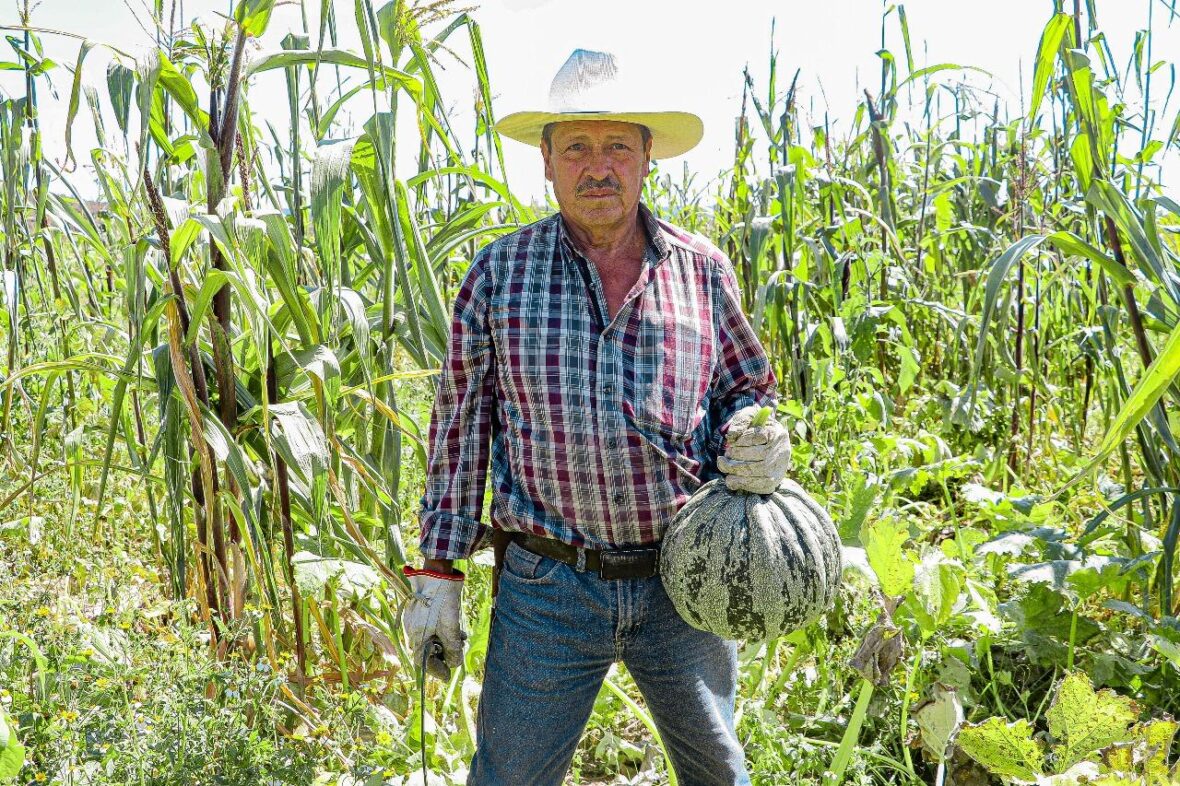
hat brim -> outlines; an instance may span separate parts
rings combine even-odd
[[[583,120],[599,120],[625,122],[646,126],[652,134],[651,159],[662,160],[681,155],[696,146],[703,136],[703,121],[694,114],[682,112],[577,112],[559,113],[537,112],[519,112],[508,115],[496,123],[495,127],[501,135],[538,148],[542,142],[542,129],[550,123],[567,122]]]

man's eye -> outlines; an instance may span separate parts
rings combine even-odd
[[[581,143],[574,143],[566,147],[567,151],[572,151],[579,152],[584,149],[584,145]]]

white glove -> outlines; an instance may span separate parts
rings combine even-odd
[[[791,461],[791,447],[788,430],[771,417],[766,417],[765,421],[757,424],[762,407],[758,405],[751,405],[741,409],[732,416],[727,425],[723,455],[718,457],[717,467],[725,476],[726,485],[730,490],[743,491],[766,495],[776,491],[789,470]]]
[[[451,669],[461,663],[467,633],[462,629],[460,605],[464,574],[457,572],[451,575],[405,566],[402,572],[409,580],[413,594],[408,600],[403,616],[403,626],[417,667],[424,667],[428,673],[444,681],[450,680]]]

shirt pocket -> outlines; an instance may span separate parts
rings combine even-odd
[[[587,397],[592,383],[587,370],[588,336],[584,326],[572,320],[547,319],[541,312],[517,307],[499,307],[492,310],[492,330],[498,366],[500,391],[510,406],[510,415],[533,423],[542,430],[549,430],[568,410],[588,407]]]
[[[638,426],[681,440],[687,440],[706,415],[708,390],[712,378],[714,362],[713,355],[712,325],[702,323],[694,316],[673,308],[652,311],[641,320],[635,347],[633,399],[634,418]]]

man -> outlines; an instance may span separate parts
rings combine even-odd
[[[658,577],[658,545],[666,526],[702,480],[722,470],[730,487],[770,494],[786,472],[790,443],[778,423],[749,427],[751,414],[773,399],[775,381],[766,356],[743,314],[731,264],[711,243],[655,219],[639,199],[651,159],[680,155],[700,141],[700,119],[678,112],[602,112],[622,84],[610,54],[577,50],[554,79],[549,113],[516,113],[499,123],[500,134],[538,146],[561,212],[497,240],[477,254],[455,300],[452,333],[432,416],[430,461],[421,517],[423,569],[405,568],[415,593],[405,613],[406,633],[420,661],[444,676],[461,658],[460,601],[462,578],[452,561],[468,557],[480,537],[486,471],[491,466],[493,527],[512,539],[503,557],[478,716],[478,739],[468,784],[504,786],[561,784],[609,666],[623,661],[646,700],[683,786],[749,784],[734,724],[737,645],[688,626],[676,613]]]

